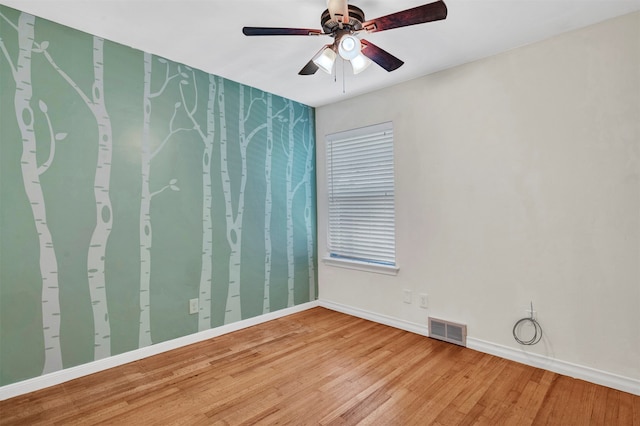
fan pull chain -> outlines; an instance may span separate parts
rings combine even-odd
[[[342,76],[343,90],[343,94],[347,93],[346,92],[345,72],[345,62],[343,59],[342,64]]]
[[[333,69],[332,74],[334,81],[334,83],[337,83],[338,66],[338,62],[336,60],[336,64]]]

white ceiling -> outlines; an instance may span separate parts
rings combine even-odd
[[[620,15],[640,10],[640,0],[445,0],[448,7],[448,16],[446,20],[370,34],[364,37],[403,60],[406,64],[390,74],[374,64],[358,76],[353,76],[348,65],[344,73],[338,66],[335,78],[319,70],[314,76],[298,76],[298,72],[323,45],[332,41],[329,37],[276,36],[272,37],[245,37],[240,30],[244,26],[259,26],[320,28],[320,15],[327,6],[324,0],[1,0],[2,4],[126,45],[162,56],[214,74],[313,106],[320,106],[495,54]],[[350,2],[364,10],[367,20],[430,2],[430,0],[354,0]]]

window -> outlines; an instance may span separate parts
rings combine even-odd
[[[396,273],[395,244],[394,169],[393,140],[393,124],[389,122],[363,128],[332,134],[326,137],[327,156],[328,204],[328,240],[329,262],[353,267],[392,273]]]

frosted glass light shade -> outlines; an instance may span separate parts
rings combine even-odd
[[[350,35],[344,35],[339,42],[338,51],[341,57],[346,60],[351,60],[360,54],[361,49],[361,45],[360,41],[357,37]]]
[[[366,69],[373,62],[368,58],[361,53],[349,61],[350,62],[353,69],[353,74],[358,74]]]
[[[326,47],[315,56],[312,60],[320,69],[329,74],[332,74],[334,65],[335,64],[336,54],[334,50],[329,47]]]

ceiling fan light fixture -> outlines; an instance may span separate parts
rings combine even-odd
[[[320,69],[329,74],[332,74],[335,61],[337,55],[331,47],[327,46],[323,50],[316,54],[312,60]]]
[[[343,59],[347,60],[351,60],[360,55],[361,49],[361,43],[359,39],[355,36],[351,35],[344,35],[340,40],[338,46],[338,50],[339,54]]]
[[[354,58],[350,60],[351,65],[353,69],[353,74],[358,74],[363,71],[370,65],[371,65],[372,61],[361,53]]]

